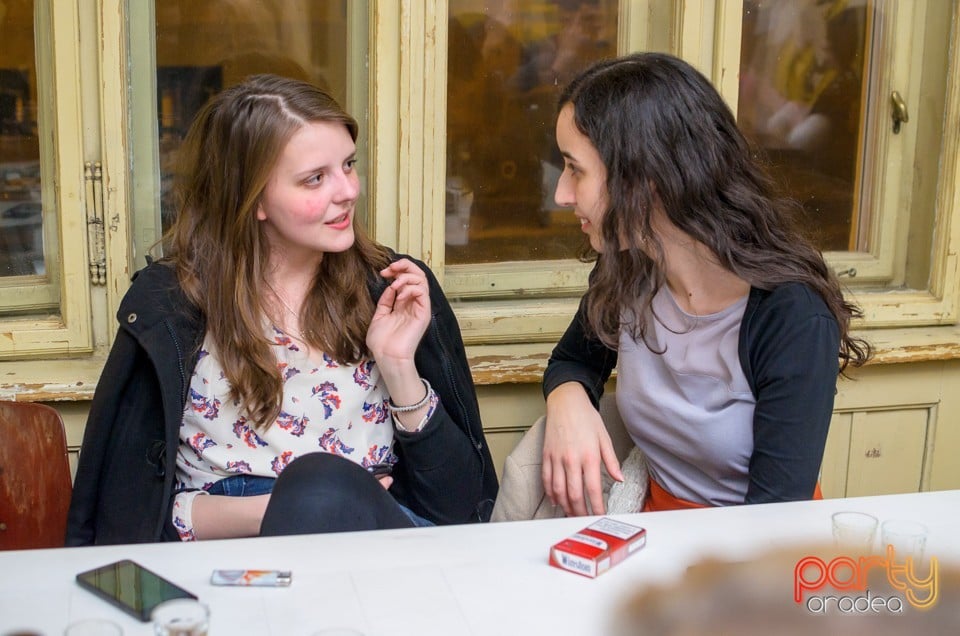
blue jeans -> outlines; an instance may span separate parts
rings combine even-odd
[[[207,490],[208,493],[214,495],[237,496],[241,497],[246,496],[254,496],[271,493],[276,480],[275,478],[250,475],[236,475],[224,478],[212,484]]]
[[[276,478],[250,475],[234,475],[220,480],[211,485],[207,492],[213,495],[238,496],[255,496],[271,493],[276,482]],[[434,523],[418,515],[402,504],[396,503],[399,508],[416,527],[433,527]]]

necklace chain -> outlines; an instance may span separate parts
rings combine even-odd
[[[265,284],[266,284],[287,312],[296,319],[297,326],[300,327],[300,315],[291,308],[284,298],[272,285],[268,280],[264,279]],[[291,329],[291,335],[306,343],[303,331]],[[308,330],[306,333],[311,334]]]

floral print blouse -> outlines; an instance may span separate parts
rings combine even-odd
[[[192,378],[180,432],[180,445],[177,457],[177,488],[172,519],[182,540],[195,540],[191,512],[193,499],[221,479],[235,475],[278,476],[292,460],[304,454],[320,451],[341,455],[365,467],[379,463],[397,463],[393,449],[393,419],[387,407],[388,394],[373,360],[364,360],[356,365],[339,364],[324,353],[316,363],[308,357],[295,340],[271,325],[267,331],[284,380],[281,409],[277,420],[265,430],[257,430],[246,418],[239,404],[228,398],[229,389],[209,334],[204,340]]]

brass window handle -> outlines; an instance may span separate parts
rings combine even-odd
[[[894,90],[891,94],[890,98],[892,106],[893,133],[898,135],[902,123],[907,123],[909,120],[907,105],[898,91]]]

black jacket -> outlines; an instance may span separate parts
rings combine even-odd
[[[197,355],[205,333],[205,320],[180,290],[173,267],[156,262],[137,273],[117,312],[120,328],[95,392],[83,440],[68,519],[66,545],[132,543],[177,539],[171,519],[180,424]],[[484,438],[475,391],[457,321],[435,277],[422,262],[411,259],[427,273],[433,317],[414,357],[419,373],[431,383],[441,402],[424,430],[415,434],[395,432],[395,451],[400,459],[392,474],[394,497],[418,514],[441,524],[488,521],[498,489],[496,473]],[[389,283],[378,276],[369,283],[372,299],[377,300]]]
[[[752,287],[740,327],[738,348],[740,364],[756,401],[753,422],[754,446],[749,465],[749,483],[744,503],[761,503],[810,499],[816,486],[832,413],[839,367],[839,326],[820,295],[801,283],[788,283],[768,292]],[[617,360],[617,353],[587,334],[584,304],[582,300],[580,309],[552,353],[543,378],[544,397],[563,382],[574,381],[581,383],[596,407]]]

